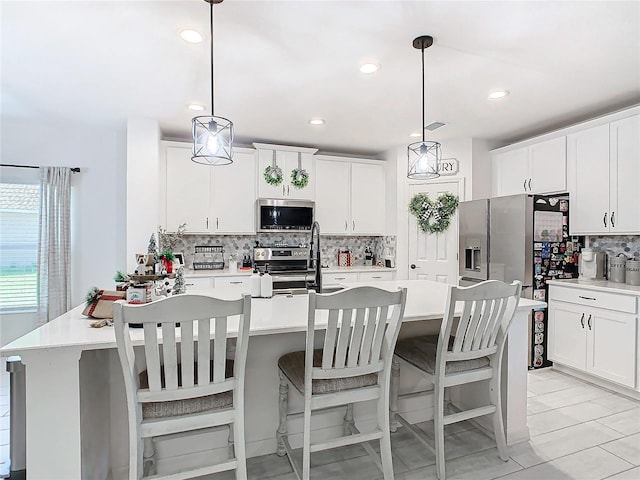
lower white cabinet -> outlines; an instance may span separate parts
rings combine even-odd
[[[228,276],[216,277],[214,285],[216,288],[221,287],[230,287],[249,286],[249,275],[243,276]]]
[[[208,289],[213,287],[214,283],[214,277],[203,277],[199,276],[197,277],[185,277],[185,284],[188,293],[190,288],[199,289]]]
[[[395,277],[395,272],[391,271],[368,271],[366,272],[347,272],[323,273],[322,276],[323,285],[327,286],[330,285],[336,285],[347,282],[366,281],[376,281],[393,280]]]
[[[637,336],[637,300],[632,296],[557,286],[552,285],[549,292],[549,346],[548,357],[552,361],[637,390],[640,385],[636,385],[638,341]]]

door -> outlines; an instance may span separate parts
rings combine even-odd
[[[493,191],[495,196],[505,196],[529,192],[529,186],[527,183],[529,179],[528,158],[528,151],[527,147],[522,147],[517,149],[495,155],[492,162],[493,179],[494,185]]]
[[[610,213],[611,233],[619,234],[623,233],[636,234],[640,231],[640,201],[638,201],[638,187],[640,183],[640,116],[636,115],[622,120],[611,123],[610,190]]]
[[[351,219],[350,232],[359,235],[383,235],[385,231],[385,174],[383,165],[352,162],[351,167]]]
[[[598,309],[590,309],[587,313],[588,342],[587,371],[594,374],[620,384],[634,388],[637,364],[635,353],[636,349],[636,319],[634,315]]]
[[[215,233],[255,233],[255,200],[256,196],[255,173],[255,152],[240,152],[237,148],[234,154],[234,162],[230,165],[219,167],[212,167],[212,203],[210,221],[211,231]]]
[[[566,138],[564,136],[529,146],[529,158],[530,172],[532,183],[529,191],[534,193],[545,194],[555,192],[562,192],[566,190]]]
[[[409,214],[409,243],[408,247],[409,253],[409,279],[423,279],[458,285],[458,211],[451,218],[450,225],[446,231],[436,234],[423,233],[418,227],[417,220],[413,215]],[[447,182],[448,183],[413,184],[409,186],[409,197],[406,202],[407,206],[413,195],[420,193],[426,193],[432,202],[436,201],[439,196],[445,193],[451,193],[459,196],[459,186],[457,182]]]
[[[572,201],[572,209],[570,219],[570,231],[571,235],[603,233],[609,232],[609,124],[604,124],[568,136],[568,160],[573,165],[574,185],[574,191],[569,191]]]
[[[315,217],[319,223],[322,234],[347,235],[349,230],[350,186],[349,162],[322,160],[317,159],[315,167],[316,183],[316,194]]]
[[[586,365],[586,334],[587,316],[583,306],[554,301],[550,303],[549,312],[549,319],[548,358],[553,361],[585,371]]]

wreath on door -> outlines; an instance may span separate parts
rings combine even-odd
[[[416,217],[420,230],[425,233],[440,233],[446,231],[450,224],[451,217],[455,212],[459,204],[459,200],[457,196],[450,193],[446,193],[441,195],[433,202],[426,193],[419,193],[413,196],[409,204],[409,212]]]

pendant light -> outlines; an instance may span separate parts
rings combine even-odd
[[[421,126],[422,134],[422,141],[408,145],[408,170],[407,177],[410,179],[416,179],[420,180],[436,178],[440,176],[441,146],[439,142],[429,141],[425,141],[425,83],[424,50],[433,44],[433,37],[424,35],[413,39],[413,47],[421,50],[422,54],[422,122]]]
[[[194,162],[212,166],[227,165],[233,163],[233,124],[230,120],[214,115],[214,44],[213,21],[213,5],[220,3],[224,0],[203,0],[210,5],[210,62],[211,84],[211,116],[197,116],[192,119],[193,150],[191,158]]]

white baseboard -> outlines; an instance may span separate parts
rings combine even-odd
[[[632,389],[586,373],[576,369],[554,362],[552,367],[554,370],[568,374],[595,385],[629,397],[636,400],[640,400],[640,392],[636,390]]]

